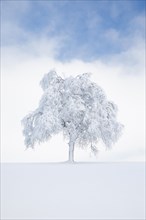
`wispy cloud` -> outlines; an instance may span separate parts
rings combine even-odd
[[[142,35],[144,39],[144,14],[143,1],[135,1],[131,3],[131,1],[116,1],[108,2],[110,1],[84,2],[46,2],[36,1],[35,3],[30,1],[23,2],[13,1],[6,1],[2,3],[2,42],[4,45],[9,44],[25,45],[30,44],[34,37],[38,40],[38,45],[42,43],[38,39],[43,37],[47,42],[61,39],[58,45],[58,47],[53,50],[58,50],[57,58],[64,60],[76,58],[87,60],[93,60],[108,54],[119,53],[129,47],[137,41],[142,40]]]

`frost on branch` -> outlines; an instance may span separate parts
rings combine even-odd
[[[96,84],[90,81],[89,74],[83,74],[76,77],[69,77],[63,80],[55,71],[51,71],[44,76],[40,83],[44,93],[40,101],[38,108],[34,111],[26,116],[22,121],[24,128],[23,133],[25,137],[25,143],[27,147],[33,147],[35,143],[39,143],[47,140],[54,134],[56,134],[62,131],[65,136],[69,139],[70,146],[72,146],[76,143],[80,146],[86,147],[91,145],[91,151],[96,154],[97,152],[96,145],[99,140],[102,140],[107,147],[109,147],[118,140],[122,130],[123,126],[117,120],[117,106],[112,102],[107,100],[106,96],[103,90]]]

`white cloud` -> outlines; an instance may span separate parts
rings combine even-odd
[[[125,125],[123,135],[111,151],[105,151],[105,149],[101,143],[99,145],[100,152],[96,161],[139,161],[144,160],[144,80],[142,56],[138,48],[133,48],[130,50],[120,54],[116,58],[113,56],[108,63],[102,60],[98,60],[91,62],[86,62],[79,60],[73,60],[69,62],[61,62],[51,57],[52,51],[49,47],[50,57],[44,53],[42,57],[35,55],[31,53],[32,46],[31,44],[28,53],[23,54],[21,48],[17,48],[17,52],[11,48],[4,49],[2,56],[2,128],[2,161],[9,162],[26,162],[67,160],[68,148],[67,143],[63,141],[61,135],[53,138],[50,142],[44,143],[40,146],[36,147],[35,151],[30,150],[24,151],[25,147],[23,141],[22,130],[20,122],[23,117],[30,111],[35,109],[42,94],[42,90],[39,86],[39,82],[44,74],[54,67],[62,77],[66,77],[72,74],[75,75],[85,72],[93,72],[92,79],[100,85],[105,91],[109,99],[114,101],[119,107],[119,121]],[[76,149],[76,160],[95,160],[91,158],[88,150],[84,152],[80,149]],[[139,71],[137,75],[135,71],[135,68]],[[11,51],[12,56],[7,52]],[[37,46],[37,41],[33,43]],[[45,49],[45,41],[43,45]],[[136,66],[133,68],[133,63]]]

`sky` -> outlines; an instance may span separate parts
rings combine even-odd
[[[144,109],[145,101],[145,78],[144,74],[145,70],[145,1],[140,0],[134,1],[64,1],[1,1],[1,76],[2,132],[2,153],[1,158],[3,162],[37,162],[60,161],[67,160],[68,152],[67,141],[63,140],[61,134],[52,138],[50,142],[44,143],[36,147],[35,150],[25,150],[24,139],[22,133],[21,120],[26,114],[36,109],[42,93],[39,83],[44,74],[54,68],[61,77],[75,76],[85,72],[92,72],[91,79],[104,89],[108,98],[116,103],[119,109],[118,119],[125,127],[122,136],[110,151],[106,150],[102,143],[99,143],[99,153],[96,159],[92,156],[88,150],[76,149],[75,154],[76,160],[83,161],[144,161],[145,139],[144,135],[145,127],[144,123],[145,119]]]

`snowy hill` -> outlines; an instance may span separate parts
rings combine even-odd
[[[77,163],[73,164],[59,163],[44,164],[34,163],[32,164],[28,163],[2,164],[1,168],[2,184],[2,219],[81,219],[144,219],[144,186],[144,178],[145,164],[140,162],[134,163]]]

